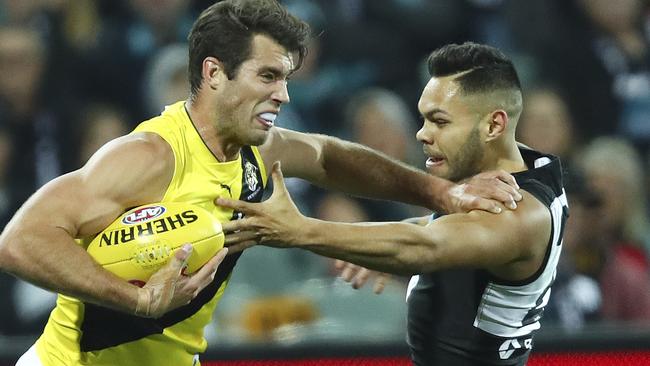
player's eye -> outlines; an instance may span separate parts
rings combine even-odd
[[[261,78],[266,82],[270,82],[275,80],[275,76],[271,73],[263,73],[262,75],[261,73]]]

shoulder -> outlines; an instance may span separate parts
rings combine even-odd
[[[521,193],[524,198],[518,204],[517,209],[513,210],[505,209],[501,214],[497,215],[498,220],[502,220],[503,227],[507,227],[516,235],[522,239],[524,249],[530,249],[529,245],[531,241],[541,242],[545,248],[549,238],[552,224],[550,211],[548,206],[535,194],[522,187]]]
[[[102,147],[92,156],[88,162],[78,173],[83,182],[90,185],[118,192],[130,192],[135,195],[137,191],[147,192],[156,192],[156,197],[171,179],[175,165],[175,159],[171,148],[166,141],[154,133],[134,133],[113,140]]]
[[[174,158],[171,146],[160,136],[154,133],[148,132],[138,132],[115,139],[111,141],[98,150],[91,158],[85,167],[91,168],[103,164],[117,163],[121,165],[142,166],[152,169],[168,165],[173,166]]]
[[[487,236],[493,235],[500,240],[499,244],[507,247],[513,252],[513,259],[524,260],[543,255],[549,242],[552,230],[552,220],[549,208],[534,195],[523,189],[521,191],[523,198],[518,204],[517,209],[511,210],[504,207],[502,213],[494,214],[477,210],[462,215],[469,222],[484,228],[483,233]],[[492,239],[487,237],[483,239],[488,241]]]
[[[475,210],[465,214],[455,214],[465,216],[472,221],[482,222],[486,221],[498,224],[500,226],[523,225],[524,228],[538,224],[542,221],[547,221],[550,225],[550,215],[548,207],[535,196],[524,188],[520,192],[524,198],[518,204],[517,208],[513,211],[502,206],[503,211],[499,214],[494,214],[480,210]]]
[[[546,240],[548,239],[547,233],[551,230],[552,222],[551,214],[549,208],[546,203],[539,199],[539,197],[525,188],[521,190],[523,198],[518,204],[518,209],[511,211],[513,224],[519,226],[524,235],[535,235],[532,237],[541,237]]]

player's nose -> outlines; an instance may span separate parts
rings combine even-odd
[[[286,81],[282,81],[278,83],[278,86],[274,91],[271,97],[276,104],[282,104],[289,103],[290,99],[287,86],[287,82]]]

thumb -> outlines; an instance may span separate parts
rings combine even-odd
[[[286,187],[284,183],[283,172],[282,174],[281,166],[281,162],[279,161],[275,161],[272,167],[272,178],[274,186],[274,191],[278,190],[282,191],[286,191]]]
[[[193,249],[191,244],[184,244],[181,248],[176,251],[170,263],[170,267],[175,270],[180,274],[182,269],[186,266],[188,260],[192,253]]]

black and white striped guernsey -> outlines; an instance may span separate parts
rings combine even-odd
[[[519,148],[529,170],[514,174],[520,187],[531,194],[549,208],[552,220],[552,231],[544,261],[536,273],[526,280],[516,282],[500,280],[484,269],[453,269],[415,276],[411,279],[407,295],[408,309],[408,341],[414,364],[431,366],[436,365],[474,366],[491,365],[525,365],[533,345],[533,333],[541,327],[539,322],[550,295],[562,246],[563,231],[568,212],[567,200],[562,184],[562,168],[558,158],[531,150]]]

